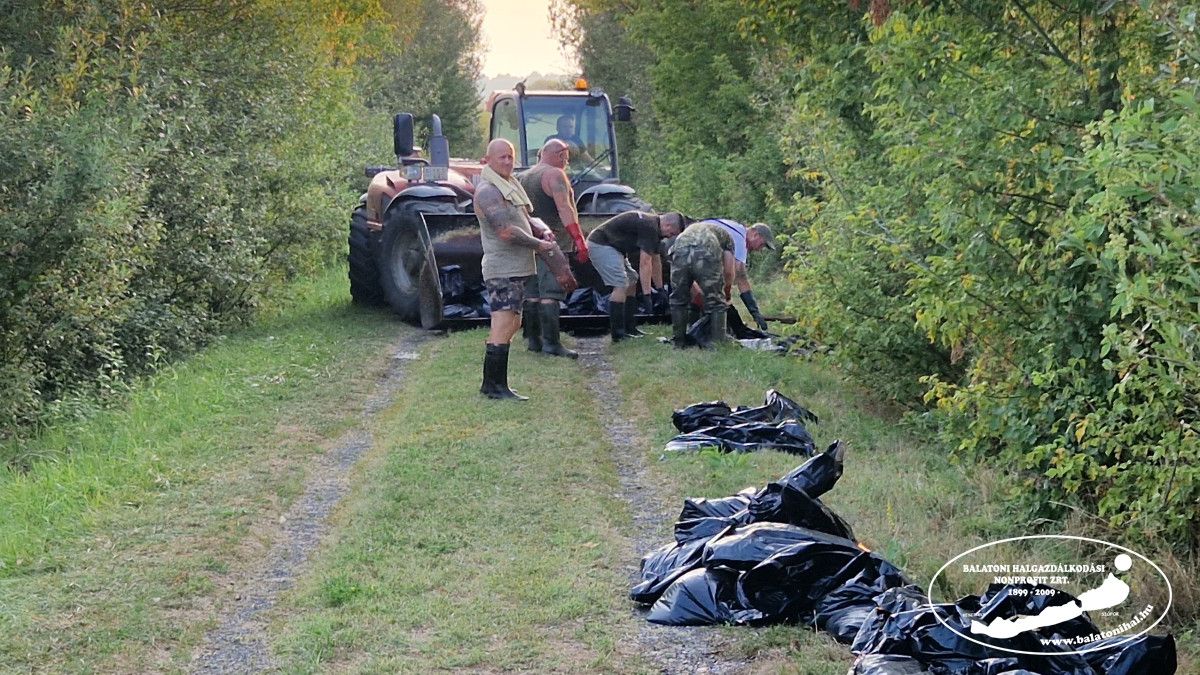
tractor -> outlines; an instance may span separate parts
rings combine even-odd
[[[486,308],[479,314],[447,312],[447,300],[463,288],[482,287],[482,248],[472,200],[476,182],[484,165],[477,160],[451,159],[439,117],[431,116],[428,158],[414,148],[414,117],[402,112],[393,119],[393,142],[398,166],[365,168],[371,182],[351,216],[349,238],[349,279],[352,299],[358,304],[388,306],[402,319],[428,329],[486,322]],[[493,92],[485,106],[490,115],[490,139],[505,138],[516,148],[517,173],[537,163],[537,152],[563,121],[573,121],[576,135],[585,144],[577,162],[574,157],[567,170],[575,190],[580,223],[585,232],[619,212],[651,209],[631,188],[620,183],[614,121],[630,121],[633,109],[628,98],[622,96],[614,108],[604,91],[590,89],[581,79],[572,91],[526,91],[522,83],[513,90]],[[605,290],[591,266],[571,262],[580,285],[600,294]],[[600,315],[563,316],[564,327],[598,322]]]

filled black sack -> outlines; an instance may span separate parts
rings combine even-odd
[[[594,289],[590,287],[581,287],[571,292],[565,300],[565,306],[562,310],[562,314],[571,316],[588,315],[597,314]]]
[[[776,424],[757,422],[746,422],[728,426],[713,426],[678,435],[669,441],[664,449],[668,452],[684,452],[695,451],[707,447],[715,447],[724,452],[742,453],[763,450],[773,450],[809,456],[815,452],[815,443],[805,427],[798,422],[784,422]]]
[[[467,288],[463,277],[461,265],[447,265],[439,268],[439,278],[443,301],[447,304],[461,304],[466,296]]]
[[[476,309],[468,305],[460,304],[446,304],[443,309],[443,318],[448,319],[459,319],[474,318],[480,315]]]
[[[681,626],[728,624],[754,624],[763,620],[763,613],[739,604],[736,592],[736,571],[718,568],[699,568],[690,571],[675,580],[652,607],[646,619],[657,624]]]
[[[716,499],[696,498],[686,498],[677,521],[683,521],[707,517],[730,517],[746,509],[758,488],[749,487],[730,497]]]
[[[676,542],[680,544],[699,539],[708,539],[728,528],[744,525],[750,522],[751,518],[748,511],[744,509],[733,516],[727,517],[706,517],[677,521],[674,527],[674,534]]]
[[[756,494],[752,502],[747,508],[754,522],[773,522],[786,523],[815,530],[847,539],[854,540],[854,534],[848,523],[821,502],[793,484],[782,484],[774,481],[766,486]]]
[[[853,567],[842,572],[848,577],[819,600],[809,621],[818,628],[827,632],[838,641],[845,644],[852,643],[863,625],[875,609],[875,598],[889,589],[910,586],[912,582],[897,568],[885,559],[877,556],[859,560],[863,563],[856,572]]]
[[[1088,651],[1083,656],[1096,671],[1105,675],[1138,675],[1154,673],[1174,673],[1177,667],[1176,645],[1173,636],[1168,634],[1164,636],[1143,635],[1128,641],[1127,636],[1117,636],[1098,641],[1087,648],[1095,647],[1097,651]]]
[[[730,413],[730,417],[742,422],[749,421],[756,421],[768,423],[778,423],[790,421],[815,424],[819,422],[818,417],[810,411],[776,390],[772,388],[767,391],[763,405],[751,408],[740,407]]]
[[[685,434],[703,428],[718,426],[730,418],[732,410],[724,401],[713,401],[709,402],[693,404],[682,409],[673,411],[672,422],[676,429]]]
[[[630,598],[635,602],[642,604],[653,604],[673,581],[687,572],[700,566],[705,545],[713,538],[720,536],[720,531],[712,537],[700,538],[684,543],[668,544],[644,556],[641,562],[641,581],[630,590]]]
[[[780,551],[796,544],[817,541],[833,544],[857,550],[854,542],[813,530],[788,524],[764,522],[756,523],[733,529],[720,538],[707,542],[701,560],[706,567],[721,566],[740,571],[750,570]]]
[[[802,490],[811,498],[818,498],[833,488],[843,473],[846,445],[837,439],[823,452],[816,455],[781,478],[776,482],[780,484]]]
[[[861,550],[851,541],[817,534],[808,540],[785,547],[741,575],[738,584],[738,597],[744,606],[756,608],[771,617],[786,620],[812,621],[814,612],[828,596],[840,587],[865,573],[870,585],[878,584],[881,590],[908,583],[899,570],[875,554]],[[874,596],[858,598],[863,608],[874,608]]]

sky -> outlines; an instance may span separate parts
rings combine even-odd
[[[574,74],[578,68],[561,53],[557,40],[552,34],[549,16],[548,0],[482,0],[485,11],[482,28],[485,45],[483,72],[484,76],[493,77],[503,74],[527,75],[535,71],[545,74],[559,73]]]

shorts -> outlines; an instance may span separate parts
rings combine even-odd
[[[521,314],[526,281],[532,277],[513,277],[511,278],[499,278],[485,280],[485,292],[487,301],[492,312],[501,311],[511,311]]]
[[[548,266],[539,256],[536,260],[537,275],[526,278],[524,292],[526,297],[562,301],[566,300],[566,295]]]
[[[612,247],[606,245],[593,243],[589,245],[589,256],[593,266],[601,278],[604,284],[615,288],[619,287],[623,288],[636,283],[638,279],[638,275],[624,254]]]

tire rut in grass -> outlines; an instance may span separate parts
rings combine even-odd
[[[630,505],[634,521],[632,545],[637,555],[627,563],[630,586],[639,580],[640,556],[665,544],[663,524],[673,521],[677,514],[650,474],[645,451],[647,443],[629,420],[624,417],[622,395],[616,383],[617,374],[608,355],[608,338],[580,338],[578,342],[581,365],[592,373],[588,385],[595,398],[600,417],[613,447],[622,495]],[[639,624],[636,637],[639,653],[647,657],[663,673],[738,673],[749,669],[749,663],[728,657],[729,639],[712,628],[661,626],[644,621],[646,611],[634,608],[631,612]]]
[[[406,334],[390,346],[393,361],[364,404],[361,423],[339,438],[332,449],[314,461],[306,488],[283,517],[277,538],[259,565],[239,575],[232,585],[236,588],[236,603],[219,617],[217,627],[207,633],[193,657],[192,671],[196,673],[246,673],[270,670],[274,665],[267,642],[265,613],[275,605],[281,593],[290,587],[326,532],[328,517],[349,488],[349,474],[354,465],[373,445],[372,435],[367,429],[372,418],[389,405],[403,386],[407,364],[419,357],[418,350],[431,334],[421,331]]]

